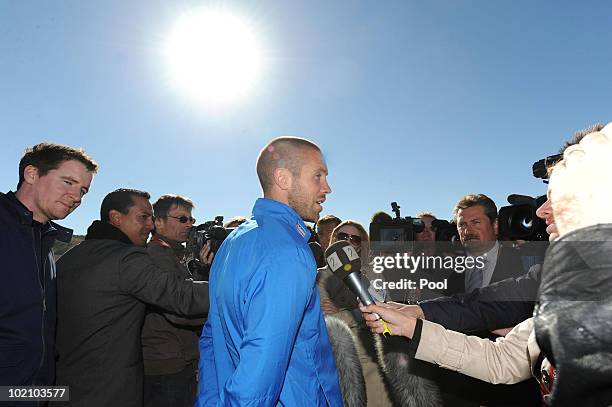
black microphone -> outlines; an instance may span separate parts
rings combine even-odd
[[[359,256],[354,247],[348,241],[340,240],[329,246],[325,252],[325,259],[329,268],[333,274],[342,280],[359,299],[362,304],[366,306],[376,303],[369,292],[367,279],[362,278],[361,271],[361,261]]]

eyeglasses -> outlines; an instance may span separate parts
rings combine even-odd
[[[363,242],[361,236],[351,234],[343,232],[338,232],[337,236],[339,240],[344,240],[348,241],[357,245],[359,245]]]
[[[182,216],[177,216],[167,215],[168,217],[176,219],[181,223],[183,224],[188,222],[189,220],[193,225],[196,221],[196,219],[192,217]]]

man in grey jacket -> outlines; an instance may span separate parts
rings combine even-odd
[[[70,404],[77,406],[143,406],[143,367],[141,345],[141,328],[144,320],[146,304],[151,304],[180,315],[202,315],[208,312],[208,287],[206,283],[198,284],[159,269],[152,260],[144,247],[153,226],[153,215],[148,193],[136,190],[120,189],[108,194],[102,202],[100,220],[94,222],[88,229],[85,241],[66,253],[58,262],[57,384],[70,386]]]

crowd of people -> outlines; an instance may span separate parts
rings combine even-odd
[[[53,241],[69,242],[73,232],[53,222],[65,218],[80,205],[99,167],[84,150],[46,142],[27,149],[19,164],[17,191],[0,194],[0,261],[3,283],[0,287],[0,386],[68,386],[70,399],[21,399],[18,405],[131,406],[471,406],[606,405],[612,403],[610,299],[608,294],[612,257],[612,213],[607,209],[612,182],[612,122],[579,132],[563,146],[560,161],[550,164],[547,199],[535,212],[545,223],[551,244],[541,259],[527,254],[520,242],[500,240],[497,206],[486,194],[470,194],[460,198],[452,210],[462,255],[478,259],[477,265],[457,269],[420,266],[409,272],[398,265],[380,270],[373,266],[375,258],[393,257],[389,248],[376,243],[364,225],[329,214],[320,216],[331,188],[327,181],[328,169],[321,148],[309,140],[293,137],[274,138],[260,151],[255,166],[264,196],[256,200],[250,217],[235,217],[224,225],[230,232],[219,248],[204,244],[196,253],[203,275],[187,265],[187,243],[196,221],[191,214],[196,204],[185,195],[163,194],[151,205],[151,196],[143,190],[120,188],[107,194],[100,205],[100,218],[92,221],[84,240],[55,261]],[[324,250],[342,240],[361,259],[360,278],[375,303],[364,306],[334,268],[325,265]],[[419,224],[404,256],[458,258],[437,246],[437,218],[431,211],[414,214]],[[372,217],[372,225],[391,221],[390,215],[379,212]]]

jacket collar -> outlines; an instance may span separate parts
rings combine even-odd
[[[180,243],[172,239],[166,237],[158,233],[155,233],[149,242],[149,244],[154,243],[160,244],[162,246],[172,249],[177,256],[178,257],[182,256],[185,252],[185,247]]]
[[[96,239],[106,239],[119,241],[128,244],[133,245],[133,244],[127,235],[126,235],[119,229],[108,223],[97,220],[90,225],[87,231],[86,235],[85,240]]]
[[[290,207],[282,202],[267,198],[258,198],[253,209],[253,217],[261,224],[264,218],[270,216],[278,219],[290,225],[305,241],[309,240],[311,234],[301,217]]]
[[[5,196],[10,210],[17,216],[22,225],[32,226],[34,225],[33,214],[16,196],[11,190],[7,194],[0,194]],[[73,230],[62,226],[52,221],[49,221],[42,225],[42,231],[43,235],[53,235],[55,239],[65,243],[69,243],[72,240]]]

